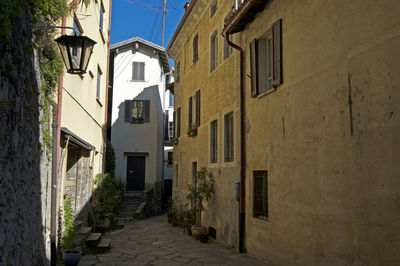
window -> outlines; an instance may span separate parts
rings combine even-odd
[[[174,137],[173,132],[174,132],[174,128],[173,124],[175,123],[172,122],[168,122],[168,135],[169,139],[173,138]]]
[[[169,114],[168,109],[164,114],[164,139],[165,141],[169,141]]]
[[[102,31],[103,29],[103,21],[104,9],[102,1],[100,4],[100,8],[99,21],[99,27]]]
[[[189,97],[188,112],[188,127],[189,127],[194,124],[198,127],[199,125],[200,127],[200,107],[201,103],[200,98],[200,90],[197,90],[195,96],[191,96]],[[193,97],[195,98],[195,115],[193,118]],[[194,117],[194,121],[193,119]]]
[[[100,97],[101,83],[101,78],[102,72],[100,68],[98,66],[97,77],[97,83],[96,94],[96,98],[99,102],[100,101]]]
[[[175,178],[175,186],[178,187],[178,165],[175,165],[175,170],[174,168],[175,172],[174,170]]]
[[[233,131],[234,131],[233,124],[233,112],[230,112],[224,116],[224,161],[227,162],[232,162],[234,158],[234,141],[233,136],[234,138]]]
[[[192,108],[193,104],[192,101],[192,97],[189,97],[188,113],[188,126],[189,128],[192,124]]]
[[[169,94],[169,106],[172,107],[173,107],[174,103],[174,96],[171,91]]]
[[[149,122],[150,120],[150,101],[148,100],[126,100],[125,103],[125,122],[138,123]]]
[[[217,31],[215,31],[211,37],[210,42],[210,71],[212,71],[217,67],[218,63],[218,44]]]
[[[281,44],[281,19],[280,19],[274,23],[271,28],[264,33],[259,39],[254,39],[250,45],[250,57],[251,79],[251,86],[252,98],[260,94],[271,90],[275,87],[282,83]]]
[[[254,217],[262,219],[267,219],[268,217],[268,175],[267,171],[254,171],[253,174],[253,217]]]
[[[143,62],[133,62],[132,65],[132,80],[135,81],[144,81],[145,73],[145,63]]]
[[[210,10],[210,17],[213,17],[216,12],[218,8],[218,3],[216,2],[212,4]]]
[[[177,110],[177,118],[176,116],[177,122],[177,131],[176,136],[179,137],[180,137],[181,120],[181,111],[180,106]]]
[[[196,103],[196,125],[199,126],[200,126],[200,90],[196,91],[195,97]]]
[[[168,152],[168,166],[172,166],[173,164],[173,152],[171,151],[172,152]]]
[[[211,163],[215,163],[217,162],[218,154],[218,125],[217,120],[215,120],[210,123],[210,161]]]
[[[176,83],[179,83],[180,81],[180,62],[179,60],[176,66]]]
[[[228,58],[232,53],[232,48],[228,43],[224,37],[224,59]],[[226,23],[228,19],[232,16],[232,15],[231,11],[225,18],[224,20],[224,24]],[[233,37],[230,33],[229,37],[228,37],[231,42]]]
[[[198,34],[196,34],[196,35],[193,39],[193,64],[195,64],[198,60]]]

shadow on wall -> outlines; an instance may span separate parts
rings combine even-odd
[[[140,124],[134,127],[130,120],[129,114],[126,109],[125,102],[121,102],[118,107],[118,117],[112,125],[111,132],[111,140],[115,150],[116,162],[116,178],[123,180],[125,180],[125,173],[122,172],[122,162],[124,161],[123,152],[151,152],[148,150],[140,150],[140,147],[146,146],[147,147],[153,145],[154,140],[151,136],[157,132],[153,132],[157,129],[157,123],[154,123],[155,120],[159,121],[162,117],[162,109],[158,86],[145,87],[141,93],[132,99],[126,99],[129,100],[149,100],[149,111],[150,121],[147,123]]]
[[[42,227],[42,210],[45,206],[42,202],[41,188],[46,185],[41,175],[41,152],[44,148],[40,146],[40,125],[38,97],[39,91],[36,79],[36,71],[32,61],[33,56],[27,56],[31,51],[31,35],[28,15],[26,9],[21,9],[22,14],[5,18],[10,24],[6,27],[9,32],[7,41],[0,41],[0,65],[7,67],[0,69],[0,265],[46,265],[50,262],[46,258],[44,233],[47,225]]]

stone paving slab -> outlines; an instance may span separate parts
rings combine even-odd
[[[185,233],[181,228],[173,227],[167,223],[167,218],[165,214],[160,216],[154,217],[142,220],[124,221],[124,229],[106,233],[105,237],[111,240],[112,245],[109,253],[103,254],[82,256],[79,266],[90,266],[94,265],[98,266],[105,265],[110,266],[114,265],[129,266],[156,266],[161,265],[165,266],[186,265],[229,265],[236,266],[240,265],[251,266],[257,266],[270,265],[267,262],[246,254],[239,254],[236,250],[227,248],[213,239],[209,238],[209,243],[204,244]]]

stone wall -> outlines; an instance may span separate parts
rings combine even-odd
[[[3,27],[0,36],[0,265],[44,265],[48,263],[45,255],[44,238],[42,232],[41,213],[42,209],[41,198],[40,155],[41,148],[39,140],[39,126],[38,85],[36,81],[32,57],[33,53],[30,43],[32,36],[28,15],[28,1],[22,0],[20,2],[23,7],[20,14],[6,18],[2,17],[2,24],[8,18],[8,29]],[[3,4],[2,8],[7,8],[7,3]]]

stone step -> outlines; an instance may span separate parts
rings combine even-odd
[[[82,226],[83,222],[80,220],[76,220],[75,219],[74,224],[76,228],[80,228]]]
[[[78,236],[79,235],[89,236],[92,230],[92,227],[80,227],[78,231],[77,232]]]
[[[101,239],[101,240],[97,245],[95,249],[95,253],[97,254],[101,254],[109,252],[109,251],[111,247],[111,240],[109,239]]]
[[[99,242],[100,242],[102,235],[102,233],[92,233],[87,237],[85,242],[88,247],[92,248],[96,247]]]

